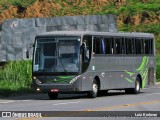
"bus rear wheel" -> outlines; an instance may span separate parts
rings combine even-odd
[[[135,86],[136,87],[132,88],[125,89],[125,92],[128,94],[139,94],[140,92],[140,88],[141,84],[140,86],[140,81],[139,77],[137,77],[135,82]]]
[[[50,99],[57,99],[58,95],[58,93],[54,93],[48,92],[48,95]]]
[[[92,90],[88,92],[88,97],[92,98],[96,98],[98,93],[99,87],[99,86],[96,80],[94,80],[92,86]]]
[[[137,77],[135,83],[135,88],[132,89],[132,93],[135,94],[139,94],[140,92],[140,81],[139,77]]]

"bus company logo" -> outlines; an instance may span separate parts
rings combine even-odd
[[[11,114],[11,112],[2,112],[2,117],[12,117]]]

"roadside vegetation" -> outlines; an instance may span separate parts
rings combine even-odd
[[[156,76],[157,82],[160,82],[160,37],[157,37],[156,40],[156,54],[157,52],[156,61]]]
[[[31,61],[17,61],[13,62],[9,62],[4,65],[3,68],[0,69],[0,95],[7,96],[13,95],[16,94],[22,94],[30,92],[32,92],[31,85],[31,78],[32,70],[31,65],[32,67]]]
[[[157,54],[156,61],[156,74],[157,82],[160,82],[160,54]]]
[[[115,0],[0,0],[0,22],[6,19],[15,18],[43,17],[67,16],[78,15],[96,15],[113,14],[117,15],[117,23],[118,31],[131,32],[144,32],[153,33],[156,37],[156,54],[157,52],[156,61],[156,74],[157,82],[160,82],[160,0],[123,0],[119,2]],[[2,68],[0,68],[0,95],[24,94],[26,92],[32,92],[31,87],[31,61],[18,61],[14,62],[9,62]]]
[[[19,7],[20,8],[24,8],[24,9],[36,2],[36,0],[0,0],[0,13],[1,13],[5,10],[9,9],[10,6]]]

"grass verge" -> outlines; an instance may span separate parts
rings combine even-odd
[[[157,54],[156,59],[156,78],[157,80],[155,81],[160,82],[160,54]]]
[[[32,75],[31,77],[32,73],[32,62],[30,61],[16,61],[12,62],[8,62],[4,67],[0,69],[0,95],[7,96],[18,94],[21,94],[28,93],[32,92],[31,85]]]

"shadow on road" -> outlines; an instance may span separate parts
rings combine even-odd
[[[11,100],[50,100],[47,93],[36,93],[34,94],[29,94],[16,96],[6,97],[0,97],[0,99]],[[80,99],[94,99],[92,98],[88,98],[87,94],[85,93],[80,93],[76,94],[59,94],[58,98],[54,100],[65,100]],[[97,97],[100,98],[105,97],[116,96],[129,95],[127,94],[123,91],[109,91],[109,92],[105,94],[101,94],[101,95]]]
[[[11,95],[11,96],[7,97],[1,96],[2,95],[4,94],[1,94],[0,95],[0,100],[50,100],[47,93],[34,93],[34,92],[27,89],[26,91],[26,89],[22,89],[21,94],[19,95],[17,95],[13,94],[12,96],[12,92],[12,91],[5,92],[5,94]],[[91,99],[93,98],[88,98],[86,93],[80,93],[82,94],[78,93],[80,94],[59,94],[58,98],[55,100],[64,100],[79,99]],[[135,95],[133,94],[126,94],[124,90],[118,91],[120,90],[111,90],[107,93],[104,93],[101,95],[97,97],[107,97],[116,96],[131,95]],[[153,92],[159,91],[160,89],[160,84],[153,86],[152,87],[141,90],[141,93],[139,95],[145,94],[149,94]],[[3,90],[0,89],[0,94]],[[31,92],[26,92],[27,90]],[[23,92],[25,94],[22,94]]]

